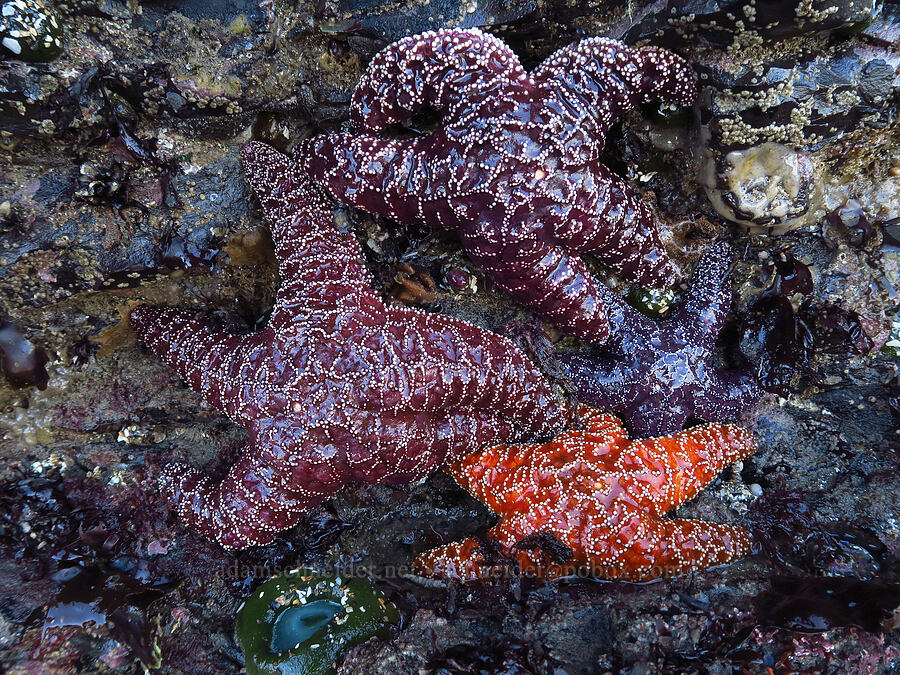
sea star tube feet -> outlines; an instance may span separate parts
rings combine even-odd
[[[674,281],[674,267],[663,247],[650,207],[626,183],[597,161],[612,121],[636,105],[657,99],[681,105],[690,105],[697,95],[694,74],[686,62],[672,53],[653,47],[633,49],[613,40],[590,37],[558,51],[529,75],[513,53],[502,41],[476,30],[447,29],[406,38],[387,47],[373,59],[352,97],[351,118],[355,132],[314,137],[298,145],[295,160],[340,200],[407,225],[417,220],[457,231],[468,254],[503,289],[540,317],[583,339],[603,342],[609,330],[600,287],[578,254],[593,254],[627,279],[648,286],[668,286]],[[430,135],[413,139],[388,138],[384,130],[431,105],[441,114],[441,124]]]
[[[420,479],[444,464],[483,446],[513,438],[549,435],[563,423],[563,412],[540,373],[509,340],[462,321],[409,308],[387,307],[373,290],[354,235],[336,229],[330,201],[279,152],[255,141],[242,151],[245,170],[271,224],[282,283],[267,327],[250,335],[233,335],[216,331],[191,311],[140,305],[131,314],[131,325],[142,340],[210,403],[250,431],[249,446],[219,483],[188,466],[173,463],[164,469],[159,484],[174,498],[183,521],[209,538],[234,548],[270,542],[278,531],[294,526],[302,512],[330,496],[348,482],[401,483]]]
[[[503,519],[487,535],[524,573],[550,578],[585,572],[598,578],[645,582],[726,563],[751,553],[751,533],[740,527],[695,520],[663,518],[664,513],[694,497],[729,464],[755,452],[752,434],[734,425],[703,425],[666,437],[629,441],[619,418],[581,406],[583,429],[566,431],[544,445],[495,446],[467,456],[447,469],[456,481]],[[470,581],[487,578],[499,570],[485,559],[479,542],[469,539],[427,551],[413,561],[416,574]],[[539,550],[521,548],[521,543],[540,533],[553,534],[568,550],[569,560],[552,561]]]

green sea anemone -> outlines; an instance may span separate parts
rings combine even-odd
[[[389,625],[397,623],[400,618],[397,609],[385,599],[383,594],[363,579],[334,577],[306,569],[300,569],[268,579],[246,599],[239,613],[236,626],[237,641],[245,654],[247,674],[317,675],[335,672],[338,662],[350,648],[373,637],[384,639],[389,635]]]

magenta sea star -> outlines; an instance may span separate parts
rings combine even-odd
[[[250,431],[250,444],[222,482],[217,483],[192,467],[172,463],[165,468],[160,483],[175,498],[180,516],[189,526],[230,548],[269,543],[277,532],[295,524],[304,510],[322,501],[348,482],[399,483],[420,479],[444,464],[491,443],[550,434],[563,423],[562,411],[540,373],[509,340],[462,321],[409,308],[387,307],[373,290],[354,235],[336,230],[330,202],[283,155],[261,143],[249,143],[243,151],[244,168],[271,224],[282,282],[268,326],[253,334],[236,336],[214,330],[189,310],[144,306],[134,309],[131,324],[143,341],[213,405]]]
[[[762,393],[749,368],[728,370],[717,367],[714,362],[714,349],[731,303],[731,289],[728,283],[732,249],[722,241],[709,249],[696,268],[687,297],[670,311],[667,317],[658,321],[646,317],[626,304],[606,288],[602,289],[613,328],[611,337],[600,355],[565,354],[558,358],[577,388],[579,398],[595,408],[620,414],[625,420],[633,437],[663,436],[681,430],[690,417],[714,423],[736,419],[756,402]]]
[[[599,286],[577,254],[591,253],[629,280],[656,287],[672,284],[674,268],[661,243],[650,208],[626,183],[597,161],[612,121],[636,105],[655,100],[690,105],[696,97],[695,76],[686,62],[672,53],[653,47],[633,49],[610,39],[587,38],[557,52],[529,75],[513,53],[502,41],[478,31],[450,29],[404,38],[375,56],[354,93],[350,116],[357,133],[320,136],[301,143],[294,158],[341,201],[407,224],[417,220],[456,230],[469,256],[518,301],[548,321],[585,340],[604,341],[610,332]],[[429,136],[407,139],[383,137],[383,132],[430,105],[441,114],[441,124]]]

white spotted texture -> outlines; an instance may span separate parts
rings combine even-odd
[[[355,132],[315,137],[300,144],[294,159],[339,200],[407,224],[417,221],[456,230],[469,256],[514,298],[544,319],[581,338],[601,342],[607,338],[609,328],[599,287],[578,254],[590,253],[628,279],[649,286],[671,285],[675,269],[661,244],[651,209],[628,185],[597,161],[608,129],[615,119],[637,104],[657,99],[678,104],[691,104],[697,95],[693,71],[680,57],[656,47],[633,49],[613,40],[592,37],[562,49],[529,75],[506,44],[477,30],[450,30],[424,33],[392,44],[374,58],[355,91],[351,112]],[[441,123],[430,135],[414,138],[392,138],[384,131],[430,105],[441,114]]]
[[[751,535],[743,528],[695,520],[664,518],[664,513],[692,498],[728,465],[755,452],[752,434],[733,425],[704,425],[667,437],[630,441],[617,417],[581,406],[584,429],[566,431],[544,445],[499,446],[472,454],[448,469],[456,481],[503,518],[487,535],[526,573],[549,578],[585,572],[598,578],[637,581],[669,577],[735,560],[751,552]],[[413,561],[416,573],[471,581],[492,575],[497,569],[488,564],[477,541],[470,539],[428,551]],[[555,560],[549,552],[516,546],[547,532],[568,548],[566,560]]]
[[[190,527],[230,548],[270,542],[276,533],[295,524],[304,510],[322,501],[348,482],[399,483],[420,479],[446,463],[493,442],[549,434],[562,425],[562,411],[538,370],[509,340],[462,321],[413,309],[387,307],[373,290],[354,235],[336,230],[330,201],[280,153],[260,143],[249,143],[243,151],[244,167],[269,219],[283,281],[268,327],[256,333],[238,336],[214,331],[191,311],[149,306],[135,308],[130,323],[144,342],[213,405],[250,430],[250,444],[222,482],[216,482],[190,466],[170,464],[163,473],[160,485],[174,496],[180,516]]]

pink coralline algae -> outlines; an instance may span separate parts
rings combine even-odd
[[[409,308],[387,307],[374,291],[354,236],[336,229],[329,200],[280,153],[255,141],[242,152],[245,170],[271,224],[282,283],[271,318],[264,329],[250,335],[232,335],[214,330],[189,310],[144,306],[134,309],[130,322],[143,341],[210,403],[250,431],[250,443],[223,481],[217,483],[194,468],[178,464],[167,465],[160,480],[163,488],[176,499],[179,514],[186,524],[227,547],[238,548],[270,542],[278,531],[294,526],[303,511],[329,497],[348,482],[401,483],[420,479],[446,463],[494,442],[552,434],[563,422],[563,413],[539,372],[509,340],[462,321]]]
[[[757,401],[762,393],[749,368],[727,370],[715,364],[715,346],[731,304],[731,289],[728,283],[731,258],[731,247],[721,242],[711,247],[697,266],[686,299],[671,310],[667,318],[655,322],[630,307],[605,288],[603,297],[608,307],[612,334],[601,355],[566,354],[559,357],[563,368],[576,386],[581,400],[596,408],[620,414],[625,420],[633,437],[663,436],[681,430],[690,418],[711,422],[719,422],[737,419]]]
[[[609,327],[600,286],[577,254],[590,253],[627,279],[651,287],[668,286],[674,281],[674,267],[663,248],[650,207],[628,185],[598,161],[607,132],[615,119],[635,106],[655,100],[688,105],[696,98],[695,76],[686,62],[672,53],[653,47],[633,49],[610,39],[587,38],[557,52],[530,74],[525,72],[514,53],[502,42],[477,30],[442,30],[404,38],[375,56],[355,91],[350,112],[355,133],[319,136],[300,144],[294,159],[339,200],[405,224],[420,221],[457,231],[470,258],[487,272],[499,286],[540,317],[583,339],[601,342],[608,338]],[[430,135],[412,139],[386,137],[391,127],[432,106],[441,114],[441,124]]]

